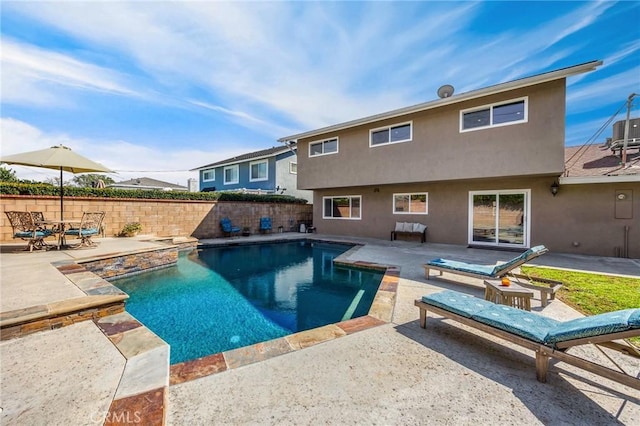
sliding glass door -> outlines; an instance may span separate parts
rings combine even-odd
[[[469,244],[516,247],[529,247],[529,206],[530,190],[507,190],[497,191],[471,191],[469,199]]]

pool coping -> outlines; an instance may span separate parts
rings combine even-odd
[[[169,382],[170,386],[178,385],[186,382],[259,362],[329,341],[391,322],[393,316],[400,273],[400,267],[362,261],[354,261],[347,259],[364,245],[363,244],[313,238],[301,238],[300,240],[338,244],[353,244],[354,246],[334,259],[334,264],[363,269],[370,269],[384,272],[383,276],[370,309],[368,315],[292,334],[279,338],[239,348],[234,349],[171,365]],[[213,245],[203,244],[197,248],[227,246],[227,244],[217,244]],[[238,242],[232,245],[257,244],[254,242]],[[267,243],[278,242],[278,240],[271,240]],[[285,241],[296,241],[289,239]]]

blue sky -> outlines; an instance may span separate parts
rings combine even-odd
[[[567,79],[567,145],[585,144],[623,104],[631,92],[640,93],[640,2],[580,2],[495,2],[252,2],[125,2],[1,1],[1,130],[3,155],[63,144],[119,172],[112,176],[116,181],[145,176],[185,185],[188,178],[198,174],[187,170],[236,155],[277,145],[280,137],[436,99],[437,87],[451,83],[459,93],[590,61],[603,59],[604,65],[594,72]],[[44,180],[56,174],[47,170],[12,166],[20,178]],[[612,133],[609,126],[597,142]]]

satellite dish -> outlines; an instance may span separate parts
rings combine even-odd
[[[437,94],[440,98],[446,98],[451,96],[454,92],[454,87],[450,85],[447,84],[442,86],[438,89]]]

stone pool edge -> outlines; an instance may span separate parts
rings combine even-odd
[[[339,338],[391,322],[395,305],[400,273],[398,266],[378,264],[373,262],[353,261],[348,259],[353,253],[361,248],[362,244],[355,244],[352,248],[334,259],[334,263],[363,269],[372,269],[385,272],[368,314],[368,315],[296,333],[290,335],[244,347],[210,355],[181,363],[171,365],[169,382],[170,386],[176,385],[200,378],[248,365]]]

